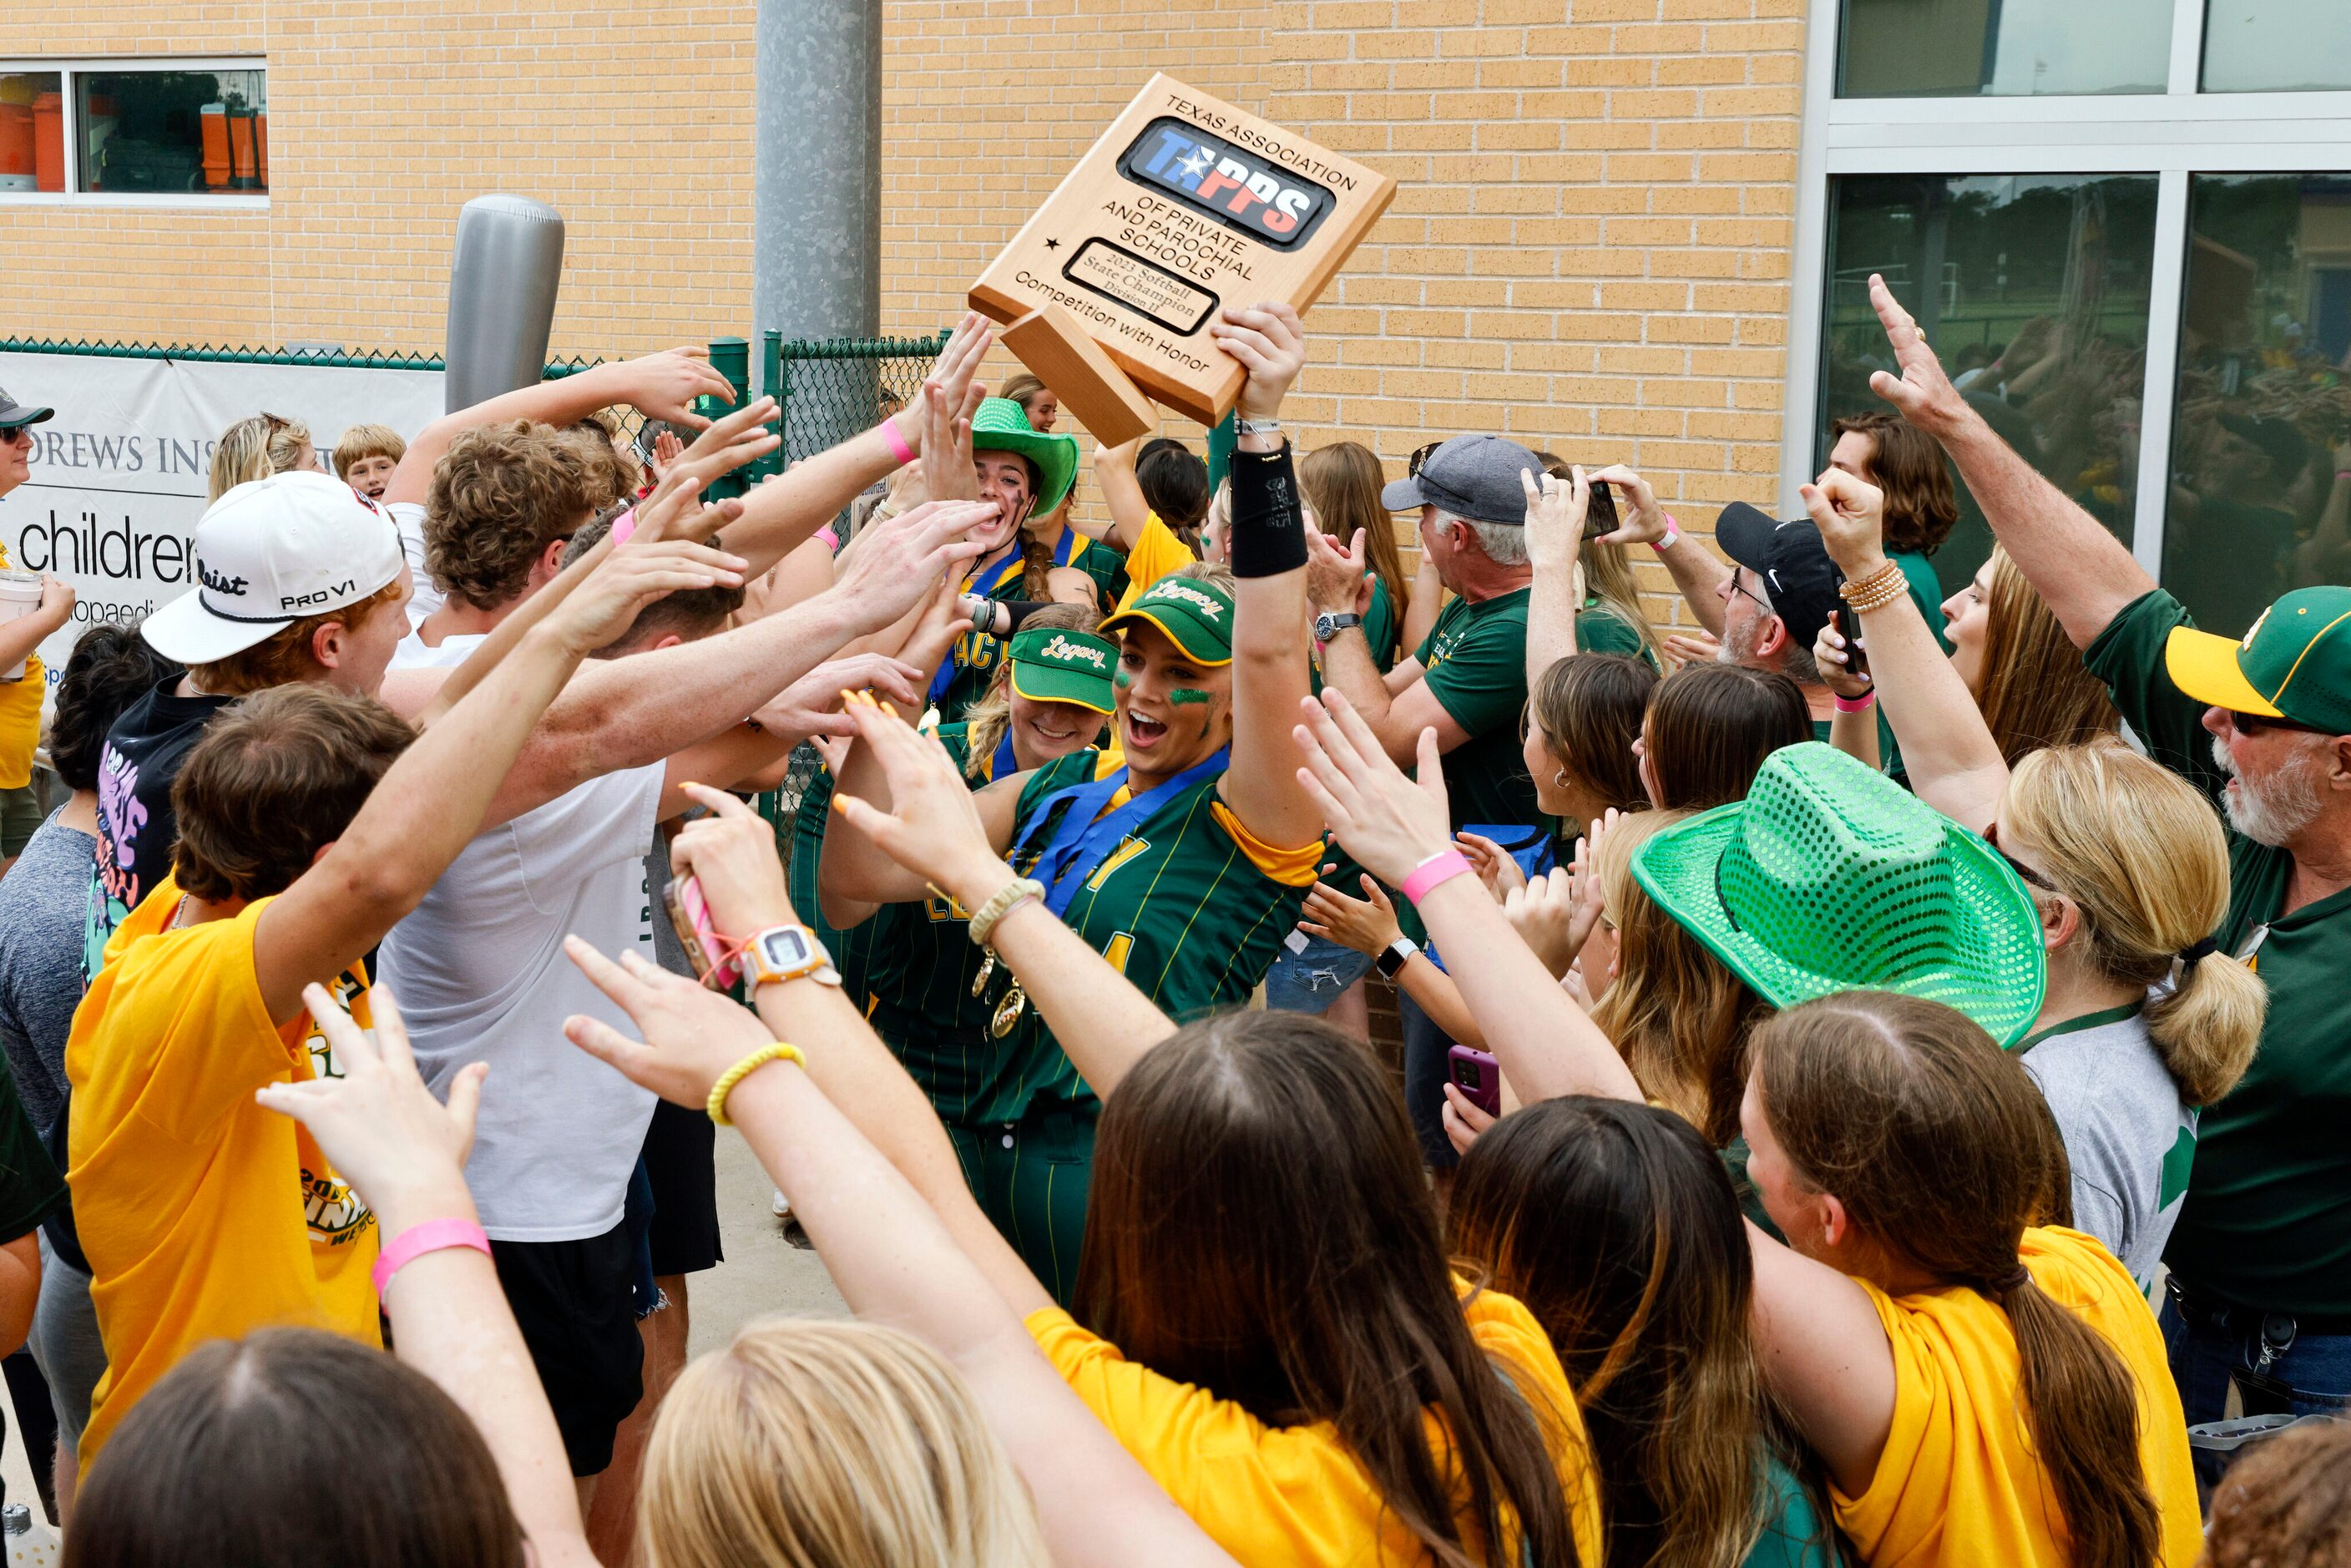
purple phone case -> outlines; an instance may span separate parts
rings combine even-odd
[[[1474,1103],[1491,1115],[1501,1115],[1500,1077],[1496,1058],[1491,1054],[1465,1045],[1454,1044],[1448,1053],[1448,1078]],[[1465,1064],[1469,1075],[1464,1076]]]

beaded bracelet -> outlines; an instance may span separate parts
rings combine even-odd
[[[1898,564],[1889,560],[1882,568],[1862,580],[1842,583],[1837,590],[1839,596],[1857,613],[1867,613],[1883,608],[1907,594],[1908,586]]]
[[[1021,903],[1032,898],[1042,899],[1046,891],[1041,883],[1029,879],[1014,878],[973,913],[967,924],[967,934],[975,946],[987,947],[993,931],[1004,916]]]

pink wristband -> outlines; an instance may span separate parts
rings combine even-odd
[[[1667,526],[1667,530],[1656,542],[1654,549],[1660,552],[1671,548],[1678,540],[1680,534],[1677,520],[1669,514],[1665,514]]]
[[[632,507],[619,515],[612,523],[609,531],[614,548],[626,543],[637,529],[637,518],[635,509]]]
[[[1835,710],[1840,713],[1855,714],[1869,711],[1876,704],[1876,695],[1873,689],[1857,698],[1849,699],[1840,695],[1832,693]]]
[[[1416,904],[1435,887],[1457,876],[1469,873],[1472,869],[1465,857],[1457,850],[1448,850],[1420,862],[1403,882],[1400,890],[1404,897]]]
[[[893,416],[881,422],[880,428],[898,462],[902,465],[915,461],[916,455],[899,430]]]
[[[474,1221],[453,1217],[423,1222],[405,1230],[383,1247],[371,1274],[374,1288],[380,1298],[395,1274],[416,1258],[431,1251],[466,1246],[492,1257],[489,1241],[481,1227]]]

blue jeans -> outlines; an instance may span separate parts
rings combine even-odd
[[[1458,1166],[1460,1157],[1445,1132],[1442,1121],[1443,1086],[1449,1075],[1449,1053],[1454,1042],[1404,990],[1398,989],[1397,999],[1402,1030],[1405,1106],[1426,1165],[1433,1170],[1447,1171]]]
[[[1285,946],[1264,977],[1268,1009],[1322,1016],[1345,990],[1364,977],[1373,966],[1373,957],[1326,938],[1310,936],[1305,949],[1293,953]]]
[[[2223,1419],[2232,1382],[2240,1387],[2243,1414],[2343,1415],[2351,1409],[2351,1334],[2295,1334],[2288,1347],[2262,1365],[2263,1324],[2278,1315],[2199,1305],[2190,1319],[2175,1298],[2166,1300],[2160,1317],[2169,1364],[2189,1426]],[[2199,1450],[2195,1455],[2199,1482],[2215,1485],[2232,1456]]]

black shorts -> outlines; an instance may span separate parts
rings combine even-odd
[[[653,1209],[648,1235],[653,1274],[658,1278],[708,1270],[723,1260],[716,1191],[715,1159],[716,1125],[705,1112],[657,1102],[643,1148],[643,1156],[653,1193]]]
[[[643,1345],[630,1294],[635,1255],[625,1223],[597,1238],[557,1242],[492,1241],[492,1254],[500,1281],[549,1401],[574,1477],[598,1475],[611,1464],[615,1432],[642,1399]]]

